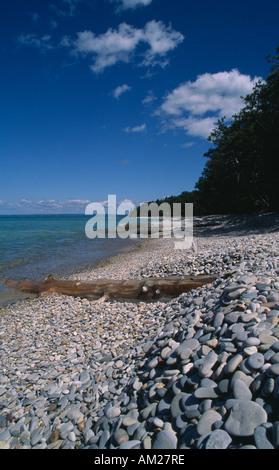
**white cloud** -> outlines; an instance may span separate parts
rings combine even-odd
[[[189,135],[199,137],[207,138],[215,126],[216,118],[212,117],[200,118],[192,117],[187,118],[175,119],[171,122],[173,123],[173,128],[181,128],[185,130]]]
[[[40,49],[43,53],[44,52],[48,50],[53,49],[54,46],[51,43],[51,36],[49,35],[45,35],[41,37],[39,37],[35,34],[23,34],[18,37],[18,41],[21,45],[26,46],[36,47]]]
[[[125,132],[130,133],[137,133],[142,132],[146,130],[146,125],[144,122],[144,124],[137,126],[130,128],[132,127],[126,127],[124,130]]]
[[[142,104],[147,105],[151,103],[156,100],[157,100],[156,96],[154,95],[152,90],[150,90],[147,95],[142,101]]]
[[[117,99],[124,93],[132,89],[131,88],[131,87],[126,84],[123,84],[123,85],[116,87],[112,92],[113,96]]]
[[[231,119],[233,115],[238,113],[244,104],[241,96],[245,96],[251,92],[255,84],[261,78],[256,76],[253,80],[249,75],[243,75],[238,70],[234,69],[229,72],[221,72],[213,74],[206,73],[199,76],[196,81],[183,83],[166,95],[163,103],[157,113],[165,118],[165,126],[168,128],[183,128],[189,135],[203,137],[208,137],[219,119],[226,116],[227,121]]]
[[[76,214],[84,213],[85,207],[92,201],[85,199],[70,199],[62,201],[58,201],[53,199],[46,200],[32,201],[23,197],[20,201],[9,202],[5,203],[0,200],[1,213],[18,213],[18,214],[22,213],[26,214],[27,213],[56,213],[60,214],[67,213],[78,213]]]
[[[187,142],[181,145],[182,148],[189,148],[193,146],[194,144],[195,146],[195,142],[191,141],[192,142]]]
[[[174,49],[182,42],[184,38],[182,34],[174,30],[173,30],[171,26],[166,27],[162,22],[153,20],[146,24],[144,33],[145,41],[150,45],[150,49],[146,51],[145,56],[143,63],[145,65],[152,65],[157,64],[156,57],[160,58],[165,57],[168,52]],[[164,66],[169,62],[166,58],[165,61],[160,64]]]
[[[67,205],[86,205],[90,203],[91,202],[90,200],[76,199],[71,199],[67,200],[68,201],[62,203],[62,204]]]
[[[30,204],[33,202],[31,200],[23,198],[24,199],[21,199],[20,203],[26,204]]]
[[[146,6],[150,4],[151,4],[152,0],[111,0],[118,3],[121,9],[134,9],[141,6]]]
[[[127,63],[131,61],[138,46],[143,45],[147,46],[147,50],[141,55],[143,59],[140,65],[159,65],[163,67],[168,63],[167,54],[180,44],[184,38],[182,34],[174,30],[170,25],[166,26],[160,21],[152,20],[146,24],[144,28],[139,29],[125,23],[121,23],[117,29],[108,29],[106,33],[97,36],[91,31],[85,31],[77,33],[77,39],[71,42],[68,36],[62,40],[61,44],[68,47],[71,46],[74,48],[73,52],[84,56],[91,55],[93,59],[93,63],[91,66],[92,71],[96,73],[103,72],[105,68],[114,65],[119,62],[125,62]]]

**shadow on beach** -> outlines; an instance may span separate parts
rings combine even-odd
[[[200,237],[225,236],[243,236],[248,235],[279,232],[279,213],[267,213],[263,214],[233,215],[221,215],[199,216],[194,216],[194,237]]]

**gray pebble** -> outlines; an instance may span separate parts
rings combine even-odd
[[[277,449],[279,448],[279,421],[277,421],[273,424],[272,433],[273,440],[273,444],[276,450]]]
[[[199,387],[198,389],[194,391],[194,395],[196,398],[203,399],[209,398],[210,399],[217,398],[218,396],[218,395],[213,388],[209,387]]]
[[[206,440],[205,448],[208,449],[227,449],[231,443],[232,439],[230,435],[225,431],[221,429],[219,429],[212,432],[211,432],[207,441]]]
[[[123,429],[119,428],[120,429],[117,429],[113,435],[113,437],[118,446],[120,444],[129,440],[129,436],[127,432]]]
[[[267,437],[267,429],[263,426],[257,426],[254,432],[254,439],[257,449],[274,449],[274,447],[270,442]]]
[[[155,438],[154,445],[153,443],[152,449],[177,449],[177,439],[176,435],[172,432],[163,430],[158,433]]]
[[[71,432],[74,428],[74,427],[73,423],[69,421],[61,426],[60,431],[60,435],[61,439],[67,439],[69,432]]]
[[[130,440],[132,441],[127,441],[122,443],[119,447],[120,451],[122,449],[139,449],[141,444],[141,441],[137,440]]]
[[[201,417],[198,423],[197,427],[197,431],[200,436],[209,433],[212,429],[213,424],[217,421],[222,420],[222,416],[217,412],[216,411],[211,409],[211,410],[206,411]]]
[[[266,370],[268,376],[271,377],[275,377],[279,375],[279,363],[278,363],[271,365],[267,370],[267,372]]]
[[[228,374],[232,374],[237,368],[242,361],[243,359],[243,355],[241,354],[237,354],[231,358],[226,365],[225,369],[225,373]]]
[[[101,435],[99,442],[99,448],[102,449],[106,448],[106,446],[110,438],[110,432],[108,430],[104,430],[102,434]]]
[[[241,436],[241,437],[253,435],[255,428],[259,426],[267,421],[267,413],[261,406],[254,402],[246,400],[231,400],[226,402],[226,407],[231,407],[229,416],[225,423],[225,430],[232,436]]]
[[[279,352],[277,352],[273,354],[267,359],[265,356],[266,360],[269,360],[270,359],[272,363],[279,363]],[[272,352],[274,351],[269,351]]]
[[[250,356],[249,357],[247,361],[247,365],[254,370],[257,370],[261,368],[264,364],[265,360],[263,354],[259,353],[255,353]]]
[[[105,411],[105,415],[108,419],[112,419],[117,417],[121,414],[121,410],[118,406],[114,406],[112,407],[108,407]]]
[[[233,388],[234,399],[245,400],[251,400],[252,398],[252,394],[250,390],[243,380],[238,379],[234,381]]]

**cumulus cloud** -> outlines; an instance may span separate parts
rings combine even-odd
[[[123,85],[116,87],[112,92],[113,96],[117,99],[124,93],[132,89],[131,88],[131,87],[126,84],[123,84]]]
[[[138,7],[145,6],[146,6],[152,3],[152,0],[111,0],[114,2],[118,3],[120,9],[124,9],[122,10],[129,9],[134,9]]]
[[[146,130],[146,125],[145,123],[143,124],[138,126],[132,127],[127,127],[123,130],[127,133],[138,133],[142,132]]]
[[[80,199],[70,199],[63,201],[59,201],[52,199],[46,200],[32,201],[23,197],[20,201],[17,201],[4,203],[0,201],[1,209],[7,210],[12,210],[16,209],[20,213],[49,213],[47,212],[54,213],[56,212],[61,213],[68,213],[72,211],[75,212],[82,213],[86,205],[90,203],[90,200]]]
[[[24,198],[22,199],[21,199],[20,203],[26,204],[30,204],[33,202],[31,200]]]
[[[145,27],[144,34],[144,41],[151,47],[146,51],[143,63],[145,65],[152,65],[157,64],[157,57],[161,62],[161,66],[165,66],[168,62],[166,58],[166,54],[174,49],[182,42],[184,38],[182,34],[174,30],[173,30],[171,26],[166,27],[162,22],[153,20],[147,23]],[[165,58],[164,62],[161,58]]]
[[[171,25],[167,26],[161,21],[152,20],[146,24],[144,28],[140,29],[124,23],[120,24],[117,29],[109,28],[106,33],[97,36],[91,31],[78,32],[76,40],[72,41],[67,37],[60,43],[67,47],[71,46],[74,53],[86,56],[92,56],[93,62],[91,66],[92,71],[96,73],[103,72],[105,68],[112,66],[119,62],[129,63],[133,58],[137,48],[141,45],[147,46],[147,50],[141,54],[142,60],[140,65],[149,66],[159,65],[164,68],[168,62],[167,54],[175,48],[182,42],[184,38],[182,34],[174,30]]]
[[[147,95],[142,101],[142,104],[147,105],[151,104],[153,102],[157,99],[152,90],[150,90]]]
[[[47,51],[48,50],[53,49],[54,46],[51,42],[51,36],[49,35],[45,35],[41,37],[40,37],[35,34],[23,34],[18,37],[18,41],[20,45],[35,47],[39,49],[43,52]]]
[[[193,82],[189,81],[181,84],[172,91],[167,94],[163,103],[157,113],[165,118],[165,126],[171,128],[183,128],[189,135],[207,138],[220,118],[225,117],[229,120],[240,111],[244,104],[242,98],[251,92],[254,86],[260,79],[260,76],[253,79],[248,75],[241,74],[236,68],[228,72],[221,72],[213,74],[207,73],[201,75]]]

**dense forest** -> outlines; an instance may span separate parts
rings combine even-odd
[[[252,93],[243,98],[244,106],[238,114],[234,115],[230,123],[226,123],[225,117],[220,120],[208,139],[213,145],[204,155],[207,159],[204,169],[192,192],[184,191],[178,196],[172,196],[154,202],[159,204],[165,202],[194,203],[194,215],[265,212],[279,211],[279,46],[274,57],[269,55],[267,59],[271,66],[270,72],[266,79],[257,83],[254,87]]]

